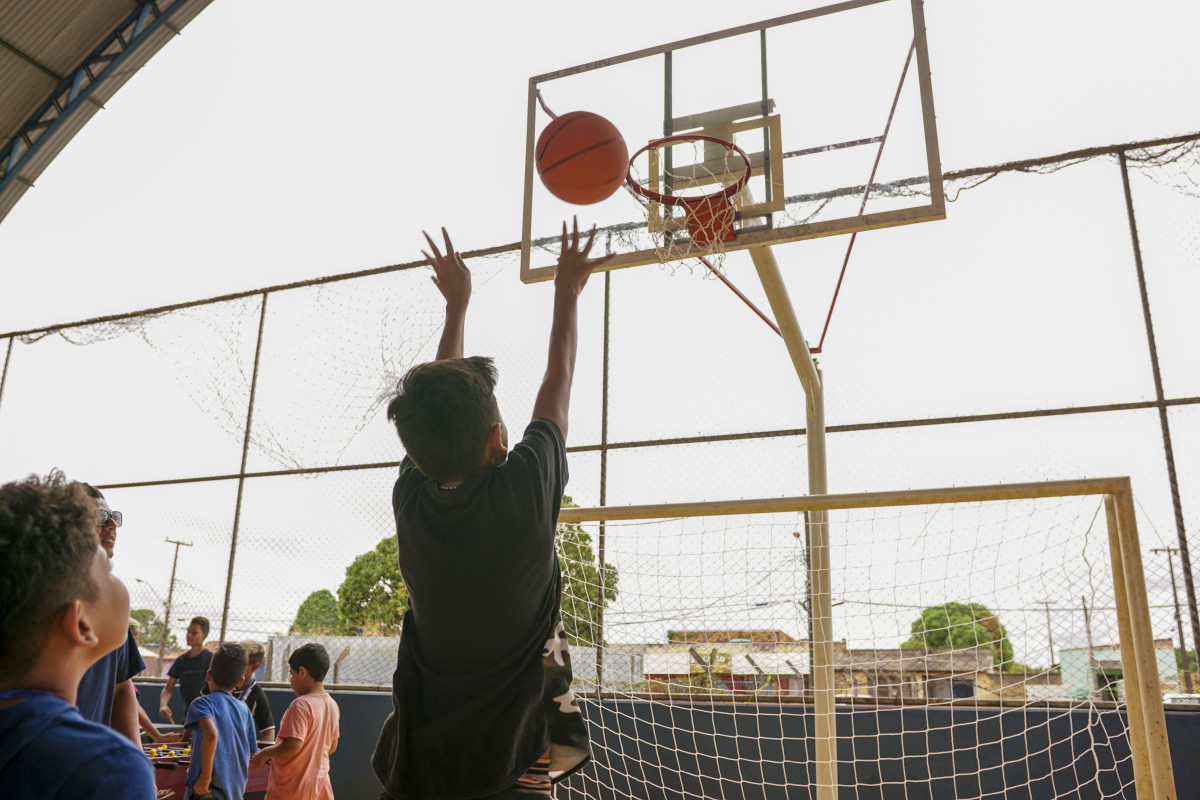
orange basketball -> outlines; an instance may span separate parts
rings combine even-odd
[[[624,140],[617,128],[605,118],[591,112],[573,111],[556,118],[540,134],[535,148],[537,169],[543,183],[552,194],[569,203],[584,205],[600,202],[612,195],[624,182],[628,169],[628,151]]]

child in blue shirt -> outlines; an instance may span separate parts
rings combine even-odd
[[[126,642],[129,607],[128,591],[112,572],[109,560],[96,535],[97,509],[80,484],[68,482],[56,471],[46,478],[32,477],[0,486],[0,651],[0,797],[87,800],[153,800],[156,795],[153,768],[141,749],[112,729],[83,718],[74,704],[80,680],[93,664]]]
[[[189,796],[216,798],[220,800],[242,800],[247,780],[250,757],[257,751],[257,737],[254,721],[246,704],[234,698],[232,692],[243,682],[248,660],[245,648],[237,644],[227,643],[221,645],[213,656],[206,678],[211,693],[197,698],[189,706],[184,724],[185,730],[193,736],[192,757],[189,766],[187,780]]]

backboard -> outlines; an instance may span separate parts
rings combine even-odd
[[[624,189],[594,206],[572,206],[553,197],[537,179],[534,151],[537,136],[554,115],[582,109],[604,115],[620,129],[632,154],[654,139],[692,132],[733,141],[751,157],[751,179],[737,200],[736,239],[723,245],[733,250],[944,218],[944,202],[922,0],[850,0],[534,76],[529,81],[521,266],[521,280],[530,283],[552,278],[562,221],[578,213],[581,224],[600,226],[598,251],[617,254],[605,270],[661,262],[663,236],[686,242],[688,228],[677,210],[655,203],[646,204]],[[727,185],[745,172],[727,173],[710,150],[679,150],[673,145],[634,160],[634,175],[641,184],[661,193],[693,194],[704,183]]]

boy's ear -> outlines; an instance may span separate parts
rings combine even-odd
[[[496,423],[489,430],[487,440],[487,453],[486,462],[489,466],[503,464],[507,458],[507,444],[505,440],[503,423]]]
[[[72,644],[82,647],[95,647],[99,642],[99,638],[90,618],[90,609],[82,600],[76,599],[69,604],[60,614],[58,623],[62,632]]]

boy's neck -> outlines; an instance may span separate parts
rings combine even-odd
[[[15,691],[38,692],[48,694],[58,698],[71,705],[76,705],[78,683],[72,686],[68,683],[50,678],[27,675],[9,682],[0,683],[0,692]],[[0,700],[0,708],[6,708],[21,701],[21,697]]]
[[[315,695],[322,694],[326,694],[324,687],[323,682],[313,682],[305,686],[302,686],[296,689],[297,696]]]
[[[72,705],[76,704],[79,684],[91,664],[80,659],[76,650],[71,648],[55,647],[55,643],[51,642],[34,664],[32,668],[19,677],[0,682],[0,691],[20,689],[50,694]]]
[[[503,463],[506,459],[494,455],[491,461],[483,463],[474,471],[462,477],[453,478],[436,481],[438,487],[445,490],[450,490],[458,488],[461,484],[469,478],[487,471],[493,467],[498,466]]]
[[[198,656],[204,649],[203,644],[191,646],[189,654],[192,657]]]

